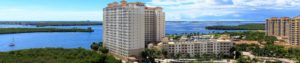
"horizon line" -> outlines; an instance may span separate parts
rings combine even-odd
[[[7,21],[25,21],[23,22],[28,21],[38,21],[42,22],[45,21],[43,22],[48,21],[87,21],[85,20],[0,20],[0,22]],[[187,20],[177,20],[180,21],[189,21]],[[92,21],[99,21],[97,20],[89,20]],[[206,20],[209,21],[215,21],[213,20]],[[192,20],[192,22],[194,21],[196,20]],[[204,20],[200,20],[198,21],[202,21]],[[246,20],[242,20],[240,21],[244,21]],[[215,20],[218,21],[220,20]],[[258,22],[257,20],[256,22]],[[250,21],[250,20],[249,19],[249,21]],[[101,20],[101,22],[102,22],[102,21]],[[255,21],[254,20],[254,22],[255,22]]]

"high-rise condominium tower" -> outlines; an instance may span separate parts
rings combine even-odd
[[[300,22],[300,16],[299,16],[292,18],[286,17],[278,18],[274,17],[269,19],[267,19],[266,24],[266,31],[267,35],[271,36],[275,36],[283,38],[287,38],[289,40],[286,40],[290,43],[288,44],[295,45],[300,45],[300,30],[299,28],[300,24],[299,20]]]
[[[289,21],[292,20],[288,17],[276,18],[278,17],[273,17],[269,19],[267,19],[266,29],[268,29],[266,31],[267,35],[272,36],[283,37],[283,38],[287,37],[289,33],[288,34],[289,28]]]
[[[104,15],[103,20],[104,26],[103,38],[105,47],[106,47],[111,51],[109,52],[123,59],[127,59],[128,57],[135,56],[140,56],[140,52],[144,50],[147,41],[148,42],[155,42],[160,41],[161,38],[164,37],[165,33],[165,22],[164,13],[160,7],[146,7],[144,3],[139,2],[135,2],[129,3],[124,0],[120,3],[115,2],[113,3],[109,3],[107,7],[103,9],[104,11]]]
[[[289,34],[290,32],[289,37],[289,43],[293,45],[300,45],[300,16],[296,16],[298,17],[294,17],[293,20],[292,20],[288,23],[290,23],[290,28],[289,31],[290,29]]]
[[[165,35],[165,22],[164,11],[163,13],[162,8],[158,7],[145,7],[145,28],[146,26],[145,31],[145,39],[146,43],[155,42],[159,42]]]

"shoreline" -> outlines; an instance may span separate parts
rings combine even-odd
[[[0,30],[6,30],[4,31],[0,31],[0,35],[5,34],[12,34],[25,33],[29,33],[44,32],[94,32],[94,30],[90,28],[86,29],[72,28],[68,29],[62,28],[0,28]]]
[[[210,30],[265,30],[265,24],[258,23],[260,24],[242,24],[235,26],[230,26],[226,25],[228,26],[224,25],[220,25],[210,26],[206,26],[205,29]]]

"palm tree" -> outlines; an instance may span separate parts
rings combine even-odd
[[[169,58],[167,57],[168,55],[168,51],[165,49],[160,50],[162,51],[162,56],[163,54],[164,58]]]
[[[175,53],[175,59],[180,59],[181,57],[181,53],[177,53],[176,55]]]
[[[200,53],[196,53],[194,57],[197,58],[198,62],[199,61],[203,60],[201,57]]]
[[[144,61],[145,62],[149,62],[154,63],[156,61],[154,59],[156,56],[155,57],[156,53],[154,50],[150,49],[145,49],[145,50],[141,52],[141,56],[143,57]]]
[[[232,47],[232,49],[231,47],[229,51],[231,56],[232,55],[233,55],[236,50],[236,47]]]
[[[224,53],[221,53],[217,54],[217,59],[223,59],[224,55]]]
[[[92,50],[97,51],[99,49],[99,45],[95,42],[93,42],[91,46],[90,46]]]
[[[99,50],[100,51],[105,54],[106,54],[110,51],[108,49],[104,47],[100,47]]]
[[[189,59],[190,58],[191,58],[190,54],[188,52],[187,54],[186,52],[185,57]]]
[[[174,53],[170,53],[169,52],[168,57],[174,59],[175,58],[175,54]]]
[[[207,53],[203,53],[202,55],[204,59],[205,60],[209,60],[209,54]]]

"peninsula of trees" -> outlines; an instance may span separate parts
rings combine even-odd
[[[102,22],[98,21],[0,21],[0,24],[5,24],[20,25],[30,25],[39,27],[48,26],[79,26],[94,25],[102,25]]]
[[[232,26],[207,26],[206,29],[211,30],[264,30],[265,28],[265,24],[242,24],[244,25]]]
[[[0,34],[6,34],[21,33],[25,33],[40,32],[93,32],[92,28],[84,29],[75,28],[67,29],[53,28],[0,28],[1,32],[0,30]]]

